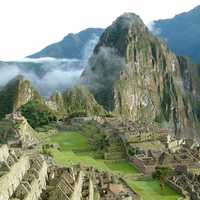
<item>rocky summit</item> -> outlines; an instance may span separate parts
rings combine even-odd
[[[108,110],[120,116],[134,120],[139,120],[156,121],[169,129],[178,136],[193,137],[199,136],[199,93],[199,67],[186,58],[177,56],[167,48],[164,43],[150,33],[138,15],[130,13],[126,13],[115,20],[112,25],[108,27],[102,35],[99,42],[95,48],[93,55],[90,60],[90,65],[84,72],[82,76],[82,80],[90,89],[94,93],[96,100]]]

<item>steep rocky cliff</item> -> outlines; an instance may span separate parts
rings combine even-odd
[[[19,75],[9,82],[0,92],[0,118],[2,118],[7,114],[14,112],[23,105],[27,103],[28,101],[33,100],[37,100],[42,101],[42,99],[37,91],[32,87],[30,82],[27,80],[25,80],[23,76]]]
[[[105,31],[101,37],[99,42],[94,50],[94,54],[90,60],[90,64],[81,77],[85,83],[95,95],[97,101],[107,109],[120,116],[134,120],[139,120],[156,121],[169,128],[178,135],[193,136],[197,135],[199,123],[199,105],[200,101],[199,96],[199,82],[198,78],[199,74],[198,66],[191,63],[191,61],[182,57],[178,57],[167,48],[165,44],[151,34],[140,18],[136,15],[131,13],[126,13],[121,16],[109,27]]]

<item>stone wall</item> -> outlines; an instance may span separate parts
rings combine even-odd
[[[133,134],[127,134],[126,137],[128,143],[138,143],[142,142],[151,141],[159,140],[161,137],[160,133],[149,132],[137,133],[137,135],[134,131]]]
[[[87,200],[93,200],[94,198],[94,185],[91,178],[90,177],[89,184],[89,199]]]
[[[167,185],[179,194],[182,195],[183,195],[184,192],[182,188],[175,184],[171,181],[168,179],[167,178],[166,183]]]
[[[150,174],[154,171],[155,167],[154,165],[145,165],[144,161],[136,156],[135,156],[131,158],[130,161],[139,171],[145,174]]]
[[[31,190],[28,194],[24,200],[37,200],[39,199],[43,189],[46,189],[46,185],[47,173],[47,169],[48,167],[45,161],[41,162],[42,166],[40,170],[39,172],[38,170],[38,178],[35,179],[31,185]]]
[[[83,178],[84,175],[82,171],[81,170],[78,176],[77,180],[74,187],[74,191],[72,195],[71,200],[81,200],[81,193],[82,195],[81,191],[82,193]]]
[[[42,155],[36,155],[32,157],[23,154],[20,149],[16,149],[10,148],[6,145],[0,146],[0,200],[8,200],[12,199],[25,200],[39,200],[43,189],[46,189],[47,170],[48,168],[47,164]]]
[[[16,163],[11,167],[10,171],[1,177],[0,178],[0,184],[1,188],[0,193],[0,200],[8,200],[12,195],[16,189],[17,187],[20,183],[23,177],[26,172],[30,167],[30,165],[29,158],[26,156],[22,156],[17,163]]]
[[[7,145],[3,145],[1,146],[0,147],[0,162],[6,160],[7,160],[7,159],[9,155],[9,150]]]

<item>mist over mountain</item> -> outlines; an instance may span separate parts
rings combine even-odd
[[[200,63],[200,10],[200,6],[198,6],[188,12],[185,12],[175,16],[175,18],[162,20],[154,21],[152,28],[153,33],[163,39],[171,49],[173,51],[178,55],[191,57],[196,63]]]
[[[83,82],[88,86],[99,104],[103,105],[105,109],[117,115],[121,116],[125,119],[130,119],[134,121],[142,120],[159,122],[162,126],[167,128],[178,136],[193,137],[199,137],[200,114],[199,110],[200,100],[199,66],[194,64],[188,59],[183,57],[177,56],[172,52],[168,48],[161,40],[153,35],[144,24],[140,17],[132,13],[127,13],[117,18],[104,32],[95,48],[89,64],[83,73],[82,78]]]
[[[62,41],[50,45],[38,52],[27,57],[32,58],[51,57],[61,59],[65,58],[72,59],[76,58],[77,59],[83,59],[85,56],[85,45],[88,44],[88,46],[92,46],[96,45],[92,42],[97,40],[96,39],[100,37],[100,36],[103,32],[103,29],[99,28],[88,28],[76,34],[71,33],[64,37]]]
[[[18,75],[23,75],[27,79],[31,81],[32,83],[39,91],[44,97],[48,97],[56,90],[63,91],[74,86],[79,83],[79,79],[81,74],[86,66],[87,66],[88,60],[92,53],[94,48],[98,41],[102,29],[88,29],[77,34],[71,34],[65,37],[63,41],[64,43],[61,42],[56,44],[50,45],[51,52],[55,52],[58,54],[48,54],[48,51],[45,50],[46,53],[36,54],[32,57],[39,57],[37,58],[25,58],[21,60],[9,62],[0,62],[0,71],[1,77],[0,84],[0,88],[2,87],[9,81]],[[58,48],[62,49],[65,53],[65,49],[71,49],[74,54],[69,55],[66,50],[65,58],[56,58],[64,56],[63,54],[57,55],[62,51],[57,51]],[[46,57],[40,57],[39,55],[44,56]],[[77,50],[78,48],[78,52],[74,52]],[[56,46],[56,49],[53,48]]]

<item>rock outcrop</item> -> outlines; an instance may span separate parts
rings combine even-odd
[[[121,16],[109,27],[105,31],[101,37],[99,42],[94,50],[94,54],[90,60],[90,65],[85,71],[82,76],[83,81],[90,89],[94,94],[97,101],[107,109],[120,116],[134,120],[139,120],[156,121],[166,126],[179,136],[193,137],[200,136],[198,128],[200,119],[199,114],[199,92],[198,66],[194,65],[189,60],[182,57],[178,57],[167,48],[165,44],[151,34],[140,18],[136,15],[131,13],[126,13]]]
[[[15,112],[17,113],[8,114],[4,120],[0,121],[0,130],[1,128],[0,135],[0,143],[8,143],[12,145],[17,146],[24,148],[27,148],[32,147],[38,144],[39,142],[36,137],[37,134],[34,130],[28,123],[26,119],[22,116],[20,112]]]
[[[73,88],[65,91],[62,95],[60,93],[56,92],[50,99],[47,103],[48,106],[59,113],[63,113],[66,116],[81,116],[79,115],[89,116],[102,115],[106,113],[103,107],[97,103],[93,95],[86,87],[82,86],[77,86]]]
[[[0,92],[0,118],[6,117],[5,116],[5,115],[16,111],[23,105],[30,101],[30,100],[34,100],[43,101],[38,92],[34,89],[29,81],[25,79],[24,78],[23,76],[19,75],[8,83]]]

